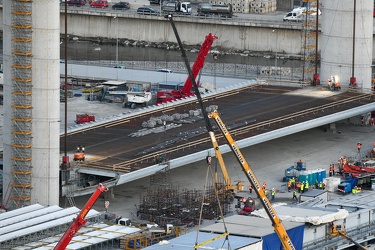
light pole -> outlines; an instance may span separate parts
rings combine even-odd
[[[214,66],[214,86],[216,92],[216,61],[218,57],[219,56],[215,53],[213,54]]]
[[[118,67],[118,53],[119,47],[118,28],[118,20],[117,16],[114,16],[114,19],[116,19],[116,32],[115,30],[116,34],[116,65],[114,66]]]

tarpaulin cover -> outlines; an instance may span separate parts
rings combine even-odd
[[[296,250],[301,250],[303,245],[304,227],[304,225],[301,225],[294,228],[287,230],[287,233],[292,241],[294,246]],[[283,249],[281,242],[277,234],[273,233],[274,234],[267,235],[262,237],[263,243],[263,250],[274,250]]]
[[[284,207],[282,202],[279,204],[274,204],[273,206],[277,213],[279,218],[283,221],[300,222],[305,223],[309,223],[314,225],[318,225],[346,218],[349,214],[348,210],[342,209],[337,209],[337,212],[333,212],[320,210],[309,210],[310,216],[306,216],[306,209],[301,209],[293,207]],[[253,212],[252,213],[253,216],[257,216],[263,218],[269,218],[267,214],[264,209],[260,209]],[[299,212],[303,210],[305,212]]]

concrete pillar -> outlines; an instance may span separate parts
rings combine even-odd
[[[30,10],[32,13],[32,50],[31,48],[32,56],[32,117],[31,127],[32,137],[32,156],[31,187],[30,204],[38,203],[46,206],[59,204],[59,165],[60,103],[59,99],[60,73],[59,63],[60,53],[60,23],[59,19],[60,15],[60,9],[59,0],[40,0],[32,2]],[[14,116],[11,105],[12,103],[12,82],[11,78],[12,66],[12,14],[12,1],[3,1],[4,52],[4,162],[4,191],[13,180],[10,173],[13,167],[11,158],[12,154],[12,124],[11,120]]]
[[[321,42],[318,47],[321,49],[321,70],[320,77],[321,83],[326,85],[332,75],[341,83],[341,87],[348,87],[350,79],[352,75],[353,57],[353,34],[354,12],[354,0],[332,0],[330,1],[324,1],[322,12]],[[356,0],[355,24],[354,55],[354,76],[357,80],[357,85],[366,90],[370,90],[371,86],[371,73],[373,42],[373,0]]]

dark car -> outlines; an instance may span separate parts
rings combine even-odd
[[[139,14],[150,15],[155,15],[159,13],[159,12],[152,8],[148,7],[140,7],[137,9],[137,13]]]
[[[114,3],[116,4],[112,5],[112,9],[115,10],[123,10],[128,9],[130,8],[130,4],[127,2],[117,2],[119,3]]]
[[[67,3],[69,6],[82,6],[86,4],[86,1],[84,0],[68,0]]]

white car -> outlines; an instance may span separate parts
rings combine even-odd
[[[158,69],[157,72],[171,73],[173,73],[173,71],[169,69]]]

